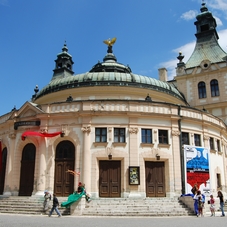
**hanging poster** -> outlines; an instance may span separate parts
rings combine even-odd
[[[191,193],[191,189],[196,183],[199,189],[203,193],[209,193],[210,191],[210,184],[209,163],[209,150],[208,148],[185,145],[184,146],[185,161],[186,173],[186,193]]]

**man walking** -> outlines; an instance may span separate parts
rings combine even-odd
[[[55,210],[58,215],[58,217],[61,217],[61,214],[58,209],[59,204],[58,200],[55,193],[54,195],[53,193],[53,205],[51,210],[49,214],[49,216],[50,218],[52,214],[54,210]]]

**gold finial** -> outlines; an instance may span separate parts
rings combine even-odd
[[[116,38],[115,37],[111,39],[110,38],[107,40],[102,41],[109,46],[114,46],[112,45],[116,42]]]
[[[112,48],[113,44],[116,42],[116,38],[114,36],[114,38],[102,41],[109,46],[108,47],[107,53],[113,53]]]

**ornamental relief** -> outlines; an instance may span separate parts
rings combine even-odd
[[[226,141],[222,138],[221,137],[221,142],[225,147],[227,145],[227,141]]]
[[[40,133],[48,133],[48,128],[46,127],[44,128],[40,128]]]
[[[180,135],[180,131],[178,130],[172,130],[172,135],[175,136],[179,136]]]
[[[203,136],[204,140],[209,140],[211,138],[209,136],[205,135]]]
[[[129,133],[133,134],[133,133],[137,134],[138,132],[138,128],[134,127],[136,128],[131,128],[127,129],[129,130]]]
[[[16,134],[15,133],[11,133],[7,136],[11,139],[15,139],[16,138]]]
[[[90,133],[91,131],[91,127],[89,126],[85,126],[81,128],[82,132],[86,133]]]

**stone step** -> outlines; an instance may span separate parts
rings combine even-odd
[[[115,199],[107,198],[102,198],[98,199],[93,199],[90,203],[86,203],[86,206],[81,215],[88,216],[185,216],[192,215],[193,211],[190,210],[182,203],[176,198],[172,199],[168,198],[154,198],[138,199],[114,198]],[[43,197],[21,197],[11,196],[13,197],[5,198],[1,199],[0,206],[0,213],[32,214],[39,215],[47,215],[49,212],[43,212]],[[60,212],[64,215],[70,215],[70,208],[65,208],[59,207]],[[67,201],[67,197],[58,197],[59,203]],[[52,200],[49,205],[52,206]]]
[[[8,213],[21,214],[42,215],[46,215],[50,212],[48,211],[44,212],[43,209],[43,203],[44,199],[41,197],[29,197],[11,196],[13,197],[5,198],[1,198],[0,205],[0,213]],[[68,208],[63,208],[59,207],[59,211],[60,211],[62,215],[70,215],[70,209]],[[62,197],[61,200],[61,202],[65,201],[66,198]],[[52,201],[50,201],[50,209],[52,205]]]
[[[176,198],[172,199],[168,198],[147,198],[139,200],[121,199],[98,199],[100,200],[93,199],[90,203],[86,205],[86,209],[83,210],[82,214],[85,216],[143,216],[183,216],[194,215],[194,212],[188,208],[180,201]]]

